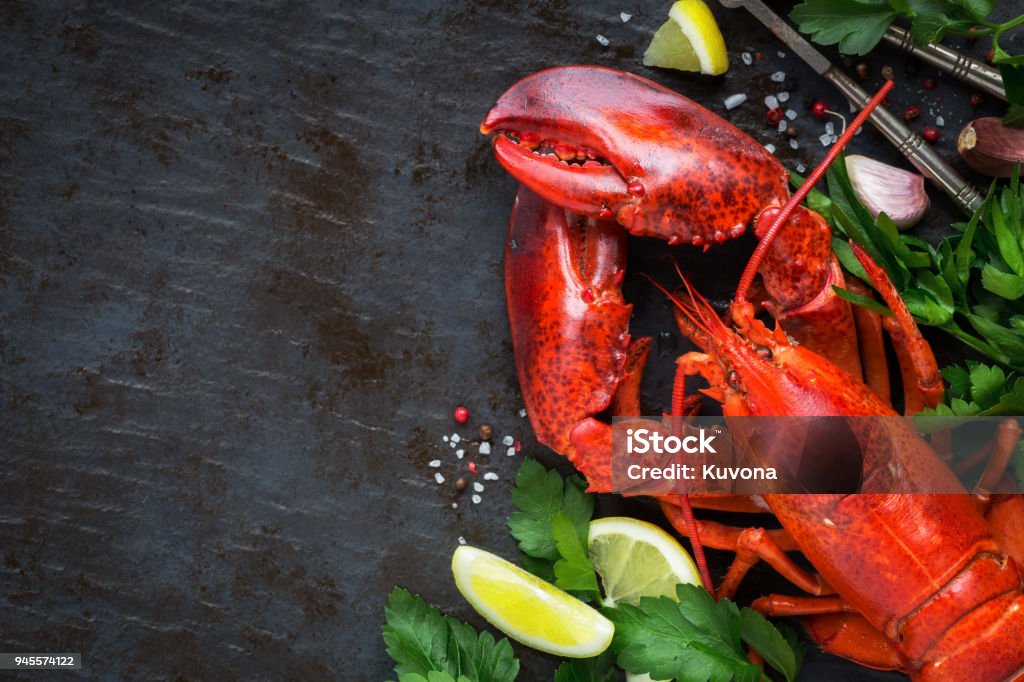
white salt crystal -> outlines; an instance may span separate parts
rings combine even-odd
[[[482,442],[479,446],[479,454],[484,455],[489,455],[491,452],[491,447],[490,443],[486,442]]]
[[[937,116],[935,119],[935,125],[939,127],[943,127],[944,125],[944,118],[941,116]]]
[[[484,491],[484,487],[481,483],[477,482],[473,482],[473,487],[476,492],[482,492]]]
[[[433,475],[437,484],[442,484],[446,481],[444,477],[441,473],[438,472]]]
[[[777,71],[770,76],[771,81],[780,83],[784,81],[786,76],[785,72],[781,71]]]
[[[827,134],[823,134],[818,138],[822,145],[826,147],[830,145],[831,141],[831,135]]]
[[[478,494],[474,494],[471,499],[474,504],[478,504],[482,501],[482,497]]]
[[[798,114],[795,110],[791,109],[787,109],[785,113],[786,118],[790,120],[794,120],[797,118]]]
[[[783,91],[783,92],[778,93],[777,97],[779,102],[783,103],[787,102],[790,98],[790,92]]]
[[[829,135],[835,134],[834,133],[834,124],[830,121],[825,124],[825,132]]]
[[[438,468],[441,466],[441,462],[439,459],[435,459],[433,460],[432,460],[428,463],[429,467],[434,468]]]
[[[598,33],[595,37],[598,43],[604,46],[608,46],[610,43],[609,39],[604,36]]]
[[[459,545],[466,545],[467,543],[466,539],[462,536],[459,536],[458,541]]]
[[[625,12],[620,12],[619,16],[621,21],[625,23],[629,22],[633,15]]]
[[[769,109],[776,109],[779,105],[779,101],[776,97],[772,95],[765,96],[764,102],[765,106]]]
[[[765,144],[765,148],[769,153],[773,153],[776,151],[776,147],[772,144],[767,144],[766,146]]]
[[[507,435],[502,438],[502,442],[504,446],[509,446],[514,444],[514,439],[511,435]]]
[[[731,95],[724,100],[724,104],[727,110],[732,110],[744,103],[748,95],[741,93]]]
[[[516,451],[514,447],[509,447],[506,452],[507,456],[511,457],[515,455]]]
[[[457,459],[461,459],[464,457],[465,451],[464,449],[459,449],[455,452]]]
[[[799,148],[799,144],[796,138],[793,139],[792,140],[791,138],[789,143],[791,148],[795,150]],[[798,171],[801,172],[803,171]]]
[[[784,119],[779,122],[778,127],[778,132],[785,132],[787,129],[788,125],[788,121]]]
[[[741,55],[741,59],[744,64],[748,66],[752,64],[753,60],[752,55],[748,52],[743,52]]]
[[[498,480],[498,477],[499,478],[497,474],[493,472],[488,472],[483,475],[484,480],[495,481],[493,480]]]

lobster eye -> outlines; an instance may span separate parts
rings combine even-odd
[[[727,381],[730,387],[736,390],[740,390],[742,385],[739,373],[735,370],[730,370],[727,376]]]
[[[763,346],[759,346],[755,348],[756,354],[763,360],[771,360],[773,356],[770,348]]]

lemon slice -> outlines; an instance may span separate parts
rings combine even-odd
[[[655,34],[643,57],[643,65],[698,72],[709,75],[722,75],[729,69],[729,61],[724,39],[712,13],[703,0],[677,0],[670,9],[669,18]]]
[[[613,606],[618,603],[637,604],[642,596],[666,596],[676,599],[676,585],[682,583],[701,585],[699,573],[689,554],[672,536],[653,524],[626,517],[608,517],[591,521],[588,542],[591,559],[604,588],[606,606]]]
[[[456,549],[451,563],[457,588],[478,613],[490,623],[516,641],[541,651],[564,657],[584,658],[598,655],[610,645],[614,631],[614,625],[597,611],[565,592],[501,558],[483,550],[465,545]]]

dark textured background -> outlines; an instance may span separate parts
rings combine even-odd
[[[804,98],[835,95],[744,14],[717,9],[735,62],[727,77],[714,78],[647,70],[639,59],[669,3],[549,2],[188,3],[0,3],[0,651],[82,651],[86,677],[101,679],[384,679],[391,671],[379,633],[386,594],[398,583],[480,626],[453,587],[447,566],[458,536],[512,558],[515,549],[504,528],[516,458],[480,459],[503,479],[489,485],[482,504],[451,509],[455,461],[440,437],[453,431],[452,406],[464,402],[475,417],[524,440],[526,453],[556,461],[532,441],[521,408],[504,311],[502,264],[504,232],[515,187],[492,158],[477,123],[501,90],[531,71],[558,64],[595,63],[622,67],[676,88],[722,114],[725,95],[746,90],[752,99],[727,117],[765,143],[776,142],[789,166],[821,158],[820,123],[805,117]],[[665,301],[635,276],[627,282],[640,331],[662,335],[645,390],[648,412],[668,402],[668,368],[679,349]],[[891,61],[902,84],[892,103],[924,105],[941,94],[946,152],[968,113],[966,88],[946,83],[930,94],[902,70],[903,60],[883,50],[869,61],[876,85],[881,64]],[[704,291],[726,297],[751,246],[744,240],[704,255],[690,248],[673,249]],[[798,80],[790,105],[801,112],[801,150],[762,124],[762,95],[779,90],[766,76],[779,68]],[[814,653],[801,679],[891,679]],[[670,281],[660,244],[635,241],[633,268]],[[555,661],[517,646],[526,681],[549,677]],[[950,207],[940,198],[923,232],[933,238],[948,229]],[[856,139],[856,150],[896,159],[871,131]],[[643,503],[606,499],[601,511],[651,514]],[[427,461],[442,457],[449,485],[434,485]],[[751,69],[738,62],[741,50],[762,50],[767,58]],[[759,594],[771,574],[758,570],[747,596]]]

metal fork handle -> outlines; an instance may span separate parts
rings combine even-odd
[[[870,118],[874,126],[927,178],[946,193],[960,208],[969,214],[973,214],[984,200],[978,189],[965,179],[928,145],[925,141],[885,108],[880,106],[875,109]],[[834,66],[823,74],[855,107],[862,108],[870,99],[870,95],[844,73]]]
[[[975,88],[988,93],[1004,101],[1007,100],[1002,77],[998,69],[964,55],[947,47],[940,45],[917,46],[913,43],[909,31],[896,26],[891,26],[882,37],[885,41],[914,56],[944,71]]]

